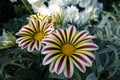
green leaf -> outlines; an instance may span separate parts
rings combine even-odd
[[[86,80],[97,80],[97,76],[96,78],[94,71],[93,73],[91,73],[87,76]]]
[[[110,65],[109,68],[116,67],[116,66],[120,66],[120,60],[119,60],[115,62]]]
[[[18,72],[17,70],[15,74],[17,77],[18,80],[20,77],[20,80],[40,80],[40,75],[36,73],[36,72],[29,69],[19,69]]]

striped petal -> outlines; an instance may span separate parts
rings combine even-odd
[[[84,54],[85,55],[92,61],[96,60],[95,59],[95,55],[91,52],[86,51],[76,50],[76,53]]]
[[[76,28],[74,26],[70,26],[68,29],[67,34],[67,36],[69,36],[68,42],[74,41],[73,40],[76,33]]]
[[[83,64],[90,67],[91,65],[92,67],[92,62],[88,57],[84,55],[79,53],[80,54],[76,53],[72,55],[74,56],[74,58],[79,61]]]
[[[76,49],[83,50],[91,51],[99,49],[98,48],[98,46],[96,44],[88,42],[82,42],[84,43],[80,43],[76,45]]]
[[[73,40],[73,44],[75,44],[82,40],[83,39],[88,35],[88,31],[84,30],[84,31],[79,32],[75,37]]]
[[[27,51],[32,52],[35,46],[35,42],[33,40],[30,44],[29,42],[28,49],[29,50]]]
[[[58,48],[54,47],[44,47],[41,52],[42,54],[53,53],[60,52],[60,50]]]
[[[40,42],[42,41],[38,40],[35,42],[36,44],[35,48],[38,50],[42,49],[41,48],[42,43]]]
[[[71,57],[73,62],[78,69],[82,72],[85,73],[86,70],[85,65],[84,65],[79,61],[80,60],[75,58],[77,57],[73,56]]]
[[[59,57],[56,62],[55,67],[55,72],[58,74],[62,73],[65,67],[66,63],[66,57],[62,55],[62,56]]]
[[[38,32],[40,32],[41,22],[42,24],[41,20],[37,19],[36,22],[37,24],[36,25],[38,26],[37,30],[38,28]]]
[[[48,27],[47,28],[48,20],[44,20],[46,21],[43,21],[41,29],[43,31],[45,31]]]
[[[35,32],[38,32],[39,29],[38,28],[34,19],[33,21],[32,18],[29,23],[30,23],[31,27],[33,28]]]
[[[88,36],[79,41],[75,44],[73,45],[76,45],[82,42],[89,42],[90,41],[91,42],[93,38],[94,40],[95,36]]]
[[[59,34],[51,33],[50,37],[53,39],[57,40],[59,43],[63,43],[63,40],[61,40],[62,38],[61,39]]]
[[[45,38],[47,39],[43,39],[42,42],[49,45],[49,44],[53,44],[59,46],[60,46],[58,41],[53,39]]]
[[[29,24],[24,26],[23,27],[19,32],[25,32],[30,34],[34,34],[35,32],[35,31],[32,26],[31,28]]]
[[[59,53],[54,53],[46,55],[43,61],[43,65],[46,65],[52,62],[57,59],[60,55]]]
[[[65,77],[70,78],[72,77],[74,70],[73,62],[71,58],[72,57],[67,57],[66,62],[66,66],[64,72]]]
[[[62,29],[57,29],[59,30],[56,30],[57,35],[62,43],[64,43],[66,38],[65,37],[65,36]]]
[[[55,70],[55,69],[56,60],[54,61],[50,64],[49,70],[52,74]]]

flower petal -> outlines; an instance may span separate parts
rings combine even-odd
[[[81,43],[80,43],[75,46],[77,50],[78,49],[81,50],[86,50],[91,51],[99,49],[97,48],[99,47],[95,44],[91,42],[83,42]]]
[[[57,59],[55,66],[55,72],[58,74],[62,73],[65,67],[66,63],[65,64],[66,60],[66,57],[62,55]]]
[[[92,61],[96,60],[95,59],[95,55],[91,52],[78,50],[77,49],[76,53],[84,54],[85,55]]]
[[[82,40],[83,39],[88,35],[88,31],[87,30],[83,30],[85,31],[82,31],[78,33],[77,34],[73,40],[73,44],[75,44]]]
[[[81,63],[81,60],[80,62],[78,58],[77,60],[75,56],[71,56],[72,60],[75,65],[81,72],[85,73],[86,69],[84,64]]]
[[[91,65],[92,67],[92,61],[86,56],[80,53],[75,53],[74,55],[73,53],[74,58],[75,58],[83,64],[90,67]]]
[[[70,26],[68,29],[67,34],[69,37],[68,42],[74,41],[72,40],[74,39],[76,32],[76,28],[74,26]]]
[[[71,58],[72,57],[67,57],[66,61],[66,65],[64,73],[64,75],[68,78],[72,77],[74,70],[73,62]]]
[[[62,43],[64,43],[66,38],[65,39],[64,31],[62,29],[57,29],[59,30],[56,30],[57,35],[59,38],[61,42],[62,40]]]
[[[28,46],[28,51],[31,52],[32,52],[35,46],[35,42],[33,40]]]
[[[38,40],[36,41],[35,42],[35,48],[38,50],[42,49],[41,48],[42,43],[40,42],[42,41]]]
[[[51,44],[55,44],[53,45],[61,46],[58,44],[60,43],[53,39],[45,38],[47,39],[43,39],[42,42],[48,45]]]
[[[93,38],[94,40],[95,36],[88,36],[84,38],[76,43],[76,45],[82,42],[88,42],[92,41]],[[75,45],[75,44],[74,43],[74,45]]]
[[[54,61],[50,64],[49,70],[52,74],[55,70],[55,69],[56,60]]]
[[[46,54],[50,52],[51,53],[61,52],[60,51],[58,48],[54,47],[50,47],[46,46],[48,47],[44,47],[41,52],[41,54]]]
[[[32,19],[30,19],[30,22],[29,22],[31,26],[34,30],[35,32],[39,32],[37,31],[39,30],[36,24],[36,21]]]
[[[43,65],[46,65],[57,59],[60,55],[59,53],[54,53],[46,55],[43,61]]]
[[[23,26],[21,30],[18,32],[24,32],[30,34],[34,34],[35,32],[35,31],[32,26],[31,28],[29,24],[24,26]]]

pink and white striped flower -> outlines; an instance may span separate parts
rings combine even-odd
[[[19,36],[22,36],[15,41],[19,44],[19,48],[20,46],[22,50],[23,49],[27,47],[28,51],[31,52],[34,50],[35,47],[37,50],[40,50],[43,43],[42,44],[42,39],[46,38],[53,30],[53,23],[49,23],[47,19],[43,20],[38,19],[34,20],[35,19],[30,19],[28,24],[22,27],[22,29],[17,33],[15,34]]]
[[[85,66],[91,67],[92,65],[93,60],[94,62],[95,57],[92,52],[93,51],[98,49],[98,47],[94,42],[93,44],[92,38],[93,40],[94,36],[90,36],[88,31],[87,30],[83,30],[83,31],[77,33],[76,30],[77,29],[73,26],[72,26],[67,29],[60,29],[56,30],[56,33],[52,33],[50,36],[49,34],[50,38],[43,39],[43,44],[44,42],[47,46],[44,47],[41,52],[42,54],[46,54],[46,55],[43,61],[43,65],[47,65],[50,64],[50,65],[49,69],[51,73],[56,72],[54,73],[61,74],[63,72],[65,76],[65,77],[69,78],[72,77],[72,76],[74,72],[74,66],[76,66],[80,71],[84,73],[86,70]]]

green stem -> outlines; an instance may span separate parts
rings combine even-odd
[[[26,8],[30,13],[32,16],[32,13],[28,6],[26,5],[25,0],[21,0],[24,5]]]

